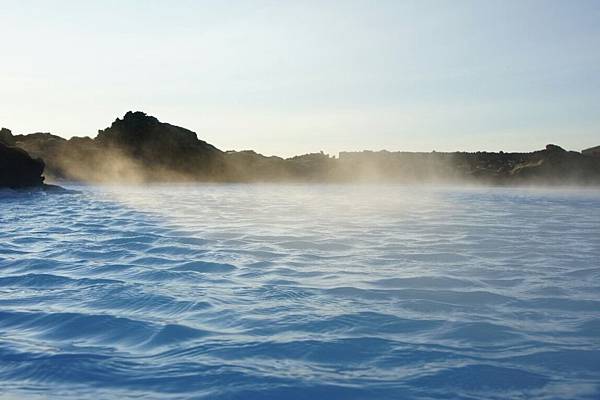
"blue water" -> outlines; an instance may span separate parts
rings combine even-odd
[[[0,398],[5,399],[396,399],[600,399],[600,191],[405,187],[401,186],[312,186],[208,185],[182,186],[79,188],[80,192],[64,195],[0,192]]]

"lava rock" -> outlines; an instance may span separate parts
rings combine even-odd
[[[116,150],[145,165],[145,169],[152,175],[152,171],[163,172],[167,175],[187,174],[196,178],[214,176],[218,176],[223,163],[223,152],[215,147],[199,139],[193,131],[177,126],[161,122],[156,118],[139,111],[135,112],[128,111],[122,119],[117,118],[110,127],[99,131],[95,141],[110,151]]]
[[[600,160],[595,158],[586,156],[578,152],[568,151],[556,145],[548,144],[545,150],[534,152],[528,160],[515,166],[511,172],[511,177],[518,182],[527,182],[551,184],[596,184],[600,183]]]
[[[33,187],[42,187],[44,179],[42,175],[44,170],[44,162],[40,159],[33,159],[26,151],[16,147],[8,146],[0,142],[0,187],[5,187],[15,189]]]
[[[1,128],[0,131],[0,143],[9,146],[15,146],[16,141],[10,129],[5,128]]]

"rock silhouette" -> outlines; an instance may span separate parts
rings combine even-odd
[[[600,163],[597,157],[587,156],[577,152],[567,151],[560,147],[552,144],[548,144],[545,150],[535,152],[530,156],[528,160],[516,166],[511,172],[511,176],[519,180],[532,181],[546,183],[574,182],[587,184],[600,183]]]
[[[434,182],[468,182],[501,185],[524,184],[573,184],[600,185],[600,159],[594,152],[582,153],[565,150],[555,145],[548,145],[545,149],[528,153],[482,152],[393,152],[385,151],[341,152],[338,158],[322,153],[307,154],[285,159],[274,156],[268,157],[250,150],[224,152],[214,146],[199,139],[194,131],[163,122],[140,111],[128,111],[123,118],[118,118],[108,127],[99,131],[96,138],[74,137],[68,140],[49,133],[39,133],[13,136],[8,129],[0,130],[0,141],[19,146],[35,157],[41,157],[47,163],[46,174],[49,178],[94,182],[171,182],[194,181],[235,182],[401,182],[413,183]]]
[[[157,119],[142,112],[130,112],[126,113],[123,119],[116,119],[109,128],[99,131],[95,141],[107,151],[118,151],[124,156],[141,163],[145,171],[152,171],[156,170],[182,177],[193,176],[208,179],[212,177],[221,175],[223,171],[223,152],[215,147],[198,139],[196,133],[184,128],[161,122]]]
[[[5,128],[1,128],[0,131],[0,144],[3,144],[7,146],[13,146],[17,143],[16,142],[12,133],[9,129]]]
[[[108,128],[99,131],[98,136],[94,139],[87,137],[74,137],[68,140],[48,133],[15,136],[16,144],[34,155],[43,158],[47,164],[47,175],[54,179],[74,180],[92,182],[153,182],[221,179],[224,174],[224,159],[223,152],[211,145],[198,139],[195,133],[184,128],[161,122],[157,119],[142,112],[129,112],[121,119],[117,118]]]
[[[594,147],[589,148],[582,150],[581,154],[582,153],[584,155],[598,157],[600,157],[600,146],[596,146]]]
[[[20,148],[8,146],[0,142],[0,187],[15,189],[34,187],[42,187],[44,179],[42,175],[44,168],[44,164],[42,160],[32,158],[27,152]]]

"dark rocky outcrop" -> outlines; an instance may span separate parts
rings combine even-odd
[[[177,178],[191,177],[209,179],[216,176],[220,176],[224,173],[223,152],[215,147],[197,138],[196,133],[184,128],[161,122],[157,119],[142,112],[130,112],[126,113],[123,119],[116,119],[110,127],[99,131],[95,140],[97,144],[107,150],[117,150],[124,156],[141,164],[145,171],[157,171],[157,177],[161,176]]]
[[[312,153],[285,159],[274,156],[268,157],[250,150],[225,152],[199,139],[193,131],[163,122],[142,112],[130,112],[112,122],[110,127],[99,131],[96,138],[74,137],[69,140],[47,133],[13,136],[7,129],[0,131],[0,141],[19,146],[35,157],[42,157],[46,163],[46,175],[51,179],[62,179],[92,182],[159,182],[192,181],[249,182],[401,182],[416,183],[439,182],[468,182],[501,185],[522,184],[573,184],[600,185],[600,158],[589,152],[585,154],[567,151],[555,145],[549,145],[543,150],[528,153],[482,152],[393,152],[385,151],[341,152],[338,159],[322,153]]]
[[[247,149],[246,151],[228,151],[225,155],[226,177],[228,181],[249,182],[259,181],[264,182],[301,181],[329,181],[334,180],[336,162],[335,158],[323,153],[314,153],[297,156],[285,159],[275,156],[268,157]]]
[[[195,133],[184,128],[161,122],[156,118],[141,112],[129,112],[121,119],[116,119],[110,127],[100,131],[95,139],[84,137],[74,137],[68,140],[48,133],[39,133],[15,136],[17,145],[34,155],[43,158],[47,165],[47,174],[52,180],[77,180],[91,182],[145,182],[168,181],[207,180],[223,179],[225,171],[223,152],[211,145],[198,139]]]
[[[283,181],[291,179],[291,175],[283,158],[274,156],[268,157],[251,150],[246,150],[242,151],[227,151],[224,155],[225,166],[226,166],[225,180],[233,182],[252,182],[265,181],[270,182],[279,181]]]
[[[582,150],[582,154],[587,156],[600,157],[600,146],[596,146],[594,147],[593,147]]]
[[[530,155],[526,161],[517,165],[511,170],[510,175],[516,183],[522,181],[551,184],[556,183],[566,183],[591,184],[600,183],[600,160],[586,156],[574,151],[567,151],[560,147],[552,144],[548,144],[545,150],[535,152]]]
[[[13,146],[17,143],[16,142],[12,133],[9,129],[5,128],[1,128],[0,131],[0,144],[3,144],[7,146]]]
[[[0,188],[8,188],[15,189],[35,187],[42,187],[44,179],[42,175],[44,168],[44,164],[42,160],[32,158],[27,152],[20,148],[8,146],[0,142]]]

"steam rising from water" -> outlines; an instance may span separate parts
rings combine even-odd
[[[73,180],[85,183],[138,184],[154,182],[184,182],[197,180],[198,174],[179,171],[174,168],[157,164],[149,164],[129,154],[116,146],[111,146],[102,151],[84,152],[70,152],[52,160],[53,165],[63,176]],[[57,180],[51,174],[49,180]]]
[[[286,160],[271,157],[267,158],[254,153],[245,158],[233,153],[225,153],[209,163],[199,157],[196,161],[192,160],[187,166],[172,160],[165,162],[154,162],[131,155],[128,151],[113,145],[100,151],[96,149],[92,151],[74,148],[49,159],[50,167],[47,176],[49,181],[72,180],[87,183],[122,184],[163,183],[178,183],[204,181],[297,182],[322,182],[377,183],[393,182],[443,184],[487,184],[491,182],[482,179],[475,180],[465,175],[465,168],[459,169],[451,157],[434,158],[424,155],[407,157],[400,162],[391,163],[375,158],[354,156],[338,159],[319,154],[306,155]],[[33,153],[37,155],[48,156],[42,153]]]

